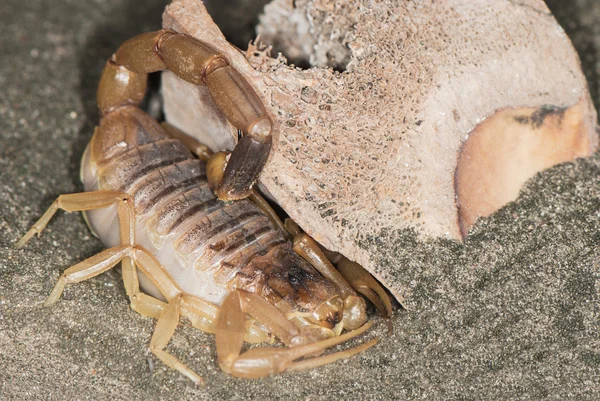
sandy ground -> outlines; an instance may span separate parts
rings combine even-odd
[[[360,356],[304,373],[286,374],[258,381],[234,380],[216,367],[213,337],[188,328],[179,329],[168,349],[206,377],[209,387],[203,391],[177,373],[165,368],[147,349],[154,322],[131,311],[116,271],[67,288],[61,301],[48,309],[41,305],[63,269],[101,250],[101,244],[93,238],[79,215],[59,213],[40,239],[18,252],[11,246],[60,193],[79,192],[78,163],[97,118],[93,96],[103,62],[124,38],[159,26],[164,1],[150,0],[141,9],[134,0],[54,1],[31,2],[4,0],[0,6],[0,87],[0,395],[0,399],[286,399],[600,399],[600,155],[559,166],[538,175],[526,185],[519,199],[477,225],[464,245],[450,241],[417,239],[408,233],[388,233],[398,243],[381,263],[403,264],[414,290],[413,310],[399,311],[392,321],[392,335],[382,321],[368,336],[381,336],[381,344]],[[600,3],[595,0],[569,2],[549,1],[579,49],[597,107],[599,98]],[[380,238],[370,238],[364,246],[376,246]]]

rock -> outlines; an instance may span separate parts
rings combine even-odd
[[[406,282],[393,281],[401,272],[402,266],[383,268],[374,262],[381,257],[378,249],[364,245],[366,239],[397,230],[411,230],[426,236],[462,239],[478,217],[487,216],[515,198],[524,182],[538,171],[558,163],[589,155],[597,147],[596,116],[576,52],[542,0],[512,1],[381,2],[377,3],[275,0],[266,7],[258,29],[262,41],[290,52],[295,59],[304,59],[318,67],[305,70],[286,65],[284,57],[271,58],[262,46],[251,45],[245,55],[227,43],[199,1],[177,0],[167,8],[163,25],[209,42],[229,58],[257,90],[275,122],[275,146],[259,184],[300,226],[328,249],[338,251],[367,268],[399,298],[406,294]],[[216,148],[233,148],[237,133],[221,119],[216,125],[205,123],[219,113],[203,88],[197,88],[165,73],[163,84],[166,118],[171,123]]]

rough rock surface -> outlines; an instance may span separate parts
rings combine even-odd
[[[122,41],[143,30],[159,28],[164,1],[148,0],[142,9],[138,0],[99,0],[93,3],[57,0],[52,3],[4,0],[0,8],[0,45],[2,49],[0,107],[0,399],[106,400],[297,399],[555,399],[600,400],[600,265],[600,155],[544,171],[527,184],[518,200],[477,225],[464,245],[448,240],[424,240],[403,232],[365,239],[365,245],[392,242],[381,262],[404,265],[403,279],[411,283],[413,307],[393,318],[394,333],[388,335],[383,324],[374,331],[385,339],[373,350],[344,362],[298,374],[287,374],[258,381],[237,380],[223,375],[216,366],[213,338],[187,328],[178,331],[170,349],[205,376],[210,386],[205,392],[192,386],[188,380],[165,368],[146,350],[154,322],[130,311],[118,274],[110,273],[67,288],[61,302],[50,308],[40,306],[63,269],[102,249],[79,215],[58,214],[42,237],[18,252],[11,247],[59,193],[80,191],[77,165],[97,119],[93,96],[104,61]],[[599,102],[600,3],[595,0],[580,0],[567,3],[555,1],[555,8],[582,56],[597,107]]]
[[[259,93],[275,121],[275,147],[260,180],[261,185],[303,229],[329,249],[338,251],[364,266],[400,298],[410,301],[409,281],[395,281],[402,273],[402,265],[384,268],[376,262],[393,243],[365,247],[367,237],[383,237],[385,232],[404,229],[427,235],[461,239],[459,217],[471,216],[463,228],[464,233],[483,209],[489,214],[488,199],[501,199],[500,206],[515,198],[522,184],[537,171],[561,161],[589,155],[597,145],[596,118],[578,58],[570,42],[541,0],[513,1],[457,0],[438,2],[381,2],[275,1],[266,6],[259,30],[265,43],[274,43],[317,66],[333,66],[346,71],[342,74],[322,67],[303,70],[288,67],[282,58],[274,59],[252,47],[247,53],[251,66],[240,52],[227,44],[202,5],[194,0],[177,0],[165,11],[164,26],[209,41],[230,58],[234,66],[246,76]],[[482,192],[483,178],[470,184],[462,179],[470,170],[479,173],[487,164],[474,162],[461,177],[457,166],[462,145],[479,123],[507,108],[569,107],[579,103],[575,136],[585,144],[555,161],[528,168],[527,163],[545,153],[552,155],[567,145],[551,143],[543,152],[539,142],[552,136],[542,132],[529,147],[509,141],[471,153],[487,151],[486,160],[501,153],[486,182],[510,184]],[[205,110],[197,111],[199,94],[207,92],[168,76],[163,83],[166,120],[196,137],[208,133]],[[222,144],[231,146],[231,129],[215,127],[210,136],[224,138]],[[463,208],[486,202],[473,212],[457,214],[456,196],[470,191],[472,195],[457,199]],[[565,137],[569,128],[560,126],[556,136]],[[493,131],[487,137],[511,137]],[[464,190],[455,192],[456,183],[462,184]],[[518,138],[526,137],[528,132],[519,132]],[[492,211],[500,207],[492,201]]]

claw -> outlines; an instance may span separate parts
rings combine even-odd
[[[299,226],[289,218],[285,220],[284,226],[289,233],[294,237],[294,250],[312,264],[325,276],[337,285],[348,298],[352,290],[358,292],[371,301],[382,315],[388,318],[392,317],[392,306],[390,297],[379,283],[361,266],[338,253],[327,251],[323,249],[309,236],[303,233]],[[335,270],[329,261],[336,263],[337,270]]]
[[[342,255],[337,266],[339,272],[353,288],[371,301],[382,315],[388,318],[392,317],[392,306],[390,298],[383,288],[365,269],[358,264],[349,260]]]
[[[337,360],[350,357],[375,345],[379,339],[371,340],[356,347],[319,357],[311,357],[339,344],[343,343],[359,336],[372,327],[373,323],[369,322],[354,330],[341,335],[322,340],[301,345],[297,341],[301,335],[297,328],[286,319],[280,311],[254,294],[238,290],[228,295],[222,305],[219,314],[216,333],[217,354],[221,368],[226,372],[236,377],[257,378],[279,373],[288,370],[302,370],[333,362]],[[245,313],[250,314],[270,329],[286,345],[295,345],[288,348],[254,348],[242,353]],[[296,361],[304,356],[309,358]]]

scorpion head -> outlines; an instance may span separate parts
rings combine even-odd
[[[340,334],[343,328],[352,329],[362,325],[366,320],[366,305],[363,299],[355,295],[344,297],[341,291],[331,282],[325,278],[307,262],[293,251],[289,245],[285,244],[274,248],[264,256],[255,257],[238,275],[238,283],[239,287],[262,296],[275,306],[307,336],[316,340]]]

